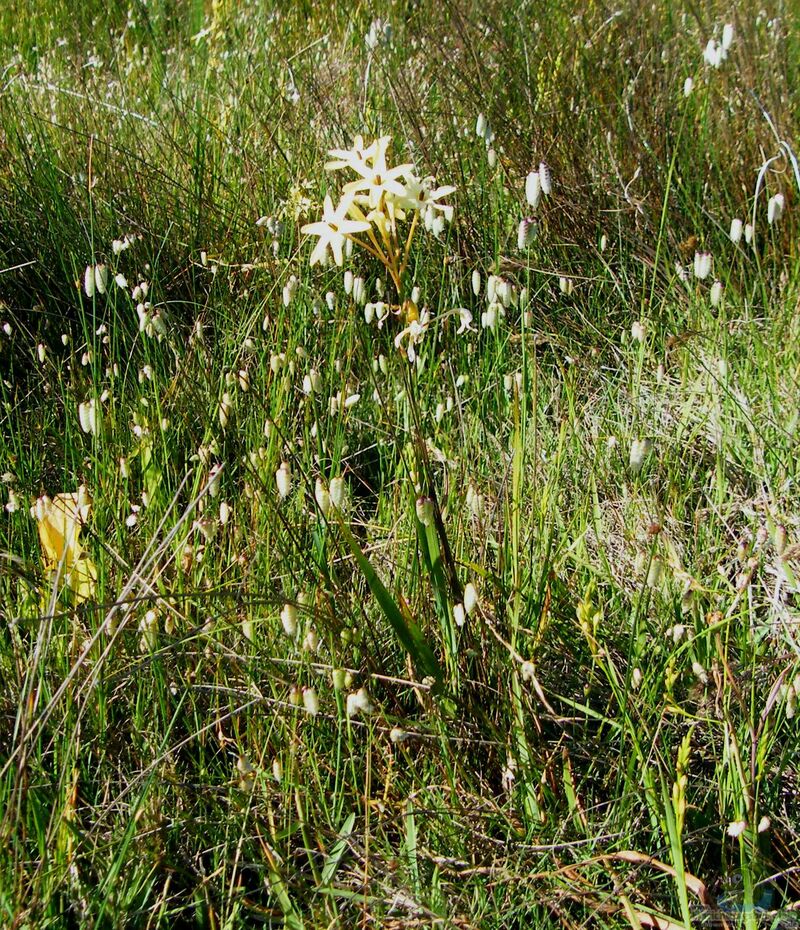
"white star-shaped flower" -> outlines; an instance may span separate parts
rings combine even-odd
[[[352,205],[352,197],[344,197],[335,209],[330,196],[326,194],[322,220],[304,225],[300,231],[306,235],[315,235],[321,237],[311,254],[310,264],[325,263],[329,248],[337,265],[343,266],[343,249],[348,236],[368,230],[371,224],[363,220],[348,219],[348,213]]]
[[[411,177],[406,184],[406,194],[400,201],[399,206],[406,209],[418,210],[422,215],[433,218],[438,210],[447,222],[451,222],[453,215],[453,206],[437,202],[455,192],[456,188],[452,186],[446,186],[434,187],[435,179],[431,177],[421,180]]]
[[[390,136],[381,137],[367,146],[361,135],[356,135],[351,149],[333,149],[328,152],[330,159],[325,165],[326,170],[330,171],[350,168],[360,173],[359,166],[362,168],[377,157],[384,156],[390,142]]]
[[[388,137],[387,144],[383,146],[384,139],[378,140],[373,158],[360,160],[354,159],[347,165],[362,177],[354,181],[347,183],[344,187],[345,194],[353,195],[359,203],[364,203],[371,209],[377,208],[383,196],[387,194],[403,199],[406,195],[406,186],[400,182],[408,179],[413,168],[412,164],[405,164],[389,168],[386,159],[386,150],[388,146]]]

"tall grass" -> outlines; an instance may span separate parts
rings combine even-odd
[[[522,2],[377,4],[86,3],[28,0],[21,15],[0,9],[0,496],[5,509],[0,524],[0,925],[12,927],[654,927],[791,925],[800,900],[796,702],[800,696],[797,452],[799,364],[796,141],[797,11],[792,4],[623,7]],[[368,324],[336,268],[310,269],[300,226],[316,218],[333,179],[324,170],[327,149],[349,145],[356,133],[392,135],[396,158],[457,187],[455,221],[441,237],[420,239],[409,274],[432,318],[413,366],[395,346],[399,323]],[[83,484],[93,503],[81,537],[99,576],[91,599],[80,600],[44,563],[31,506]],[[538,238],[519,251],[516,226],[527,213],[524,177],[545,160],[555,188],[537,209]],[[490,275],[506,280],[512,295],[493,327],[481,326]],[[736,38],[719,69],[703,64],[703,47],[731,21]],[[347,508],[322,516],[316,486],[345,478]],[[358,252],[348,264],[375,300],[378,270]],[[87,296],[85,267],[108,265],[108,291]],[[371,50],[363,40],[376,16],[391,24],[391,36]],[[454,610],[471,582],[479,603],[459,627]],[[436,523],[425,527],[416,512],[419,495],[436,498]],[[755,225],[753,242],[729,240],[732,217]],[[84,433],[78,405],[95,400],[98,429]],[[713,254],[711,277],[693,277],[694,253]],[[783,193],[783,218],[767,223],[767,201]],[[495,133],[490,146],[474,132],[481,112]],[[275,482],[283,462],[292,476],[285,498]],[[472,312],[473,328],[459,334],[459,307]]]

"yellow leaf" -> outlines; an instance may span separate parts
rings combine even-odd
[[[50,572],[58,573],[72,590],[78,603],[90,598],[94,592],[97,573],[92,561],[84,551],[79,538],[80,532],[90,513],[91,501],[85,487],[81,486],[77,492],[59,494],[51,499],[45,495],[37,500],[34,508],[45,569]]]

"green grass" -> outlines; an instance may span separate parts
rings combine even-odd
[[[523,2],[363,4],[157,2],[125,5],[28,0],[21,16],[0,10],[0,665],[0,925],[16,928],[483,927],[791,926],[800,903],[796,702],[800,699],[800,503],[797,447],[800,346],[796,148],[800,25],[795,4],[697,8],[666,1],[648,8]],[[402,323],[368,324],[336,268],[309,268],[310,243],[299,232],[340,180],[323,169],[328,149],[349,145],[356,134],[393,136],[393,157],[454,186],[455,219],[440,238],[418,236],[407,277],[432,317],[413,366],[394,344]],[[99,576],[93,596],[81,604],[44,563],[31,506],[83,484],[93,505],[81,538]],[[543,159],[552,167],[553,193],[538,206],[538,238],[524,253],[516,247],[527,173]],[[489,274],[509,281],[515,296],[493,329],[480,326]],[[348,507],[322,519],[315,485],[344,476]],[[720,69],[704,66],[702,49],[730,21],[736,37]],[[381,268],[358,249],[348,264],[374,300]],[[392,23],[391,41],[369,53],[363,39],[376,15]],[[108,292],[86,296],[84,268],[107,263]],[[462,627],[452,612],[470,582],[480,599]],[[690,275],[696,249],[713,253],[713,274],[702,282]],[[83,432],[78,405],[94,399],[100,413],[96,434]],[[729,241],[732,217],[755,223],[755,243]],[[494,167],[474,125],[483,111],[494,132]],[[160,332],[140,328],[137,302],[160,314]],[[783,193],[785,215],[768,225],[767,200]],[[419,522],[419,496],[435,498],[433,524]],[[275,473],[287,462],[291,492],[280,498]],[[281,617],[287,603],[296,609],[296,632],[287,636]],[[472,312],[474,331],[458,334],[460,306]],[[632,463],[631,446],[646,439],[646,456]],[[287,307],[281,295],[294,274],[297,288]],[[302,389],[313,369],[319,389]]]

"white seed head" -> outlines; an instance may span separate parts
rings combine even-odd
[[[518,238],[517,243],[519,251],[524,251],[535,241],[537,233],[537,225],[533,218],[524,218],[520,223],[518,229]]]
[[[316,690],[312,687],[304,687],[302,694],[303,704],[306,711],[312,716],[316,716],[319,712],[319,702]]]
[[[227,427],[232,409],[233,406],[231,397],[229,393],[225,392],[223,395],[219,405],[218,416],[220,425],[223,430]]]
[[[699,252],[695,252],[693,267],[694,275],[697,279],[702,280],[708,277],[711,271],[712,263],[712,255],[708,252]]]
[[[280,617],[283,628],[287,636],[294,637],[297,630],[297,611],[295,606],[287,602],[283,608]]]
[[[652,441],[649,439],[635,439],[631,444],[629,462],[631,470],[634,474],[640,472],[644,463],[652,448]]]
[[[722,34],[721,45],[722,49],[727,52],[730,48],[732,44],[734,36],[734,28],[732,23],[726,23],[723,28]]]
[[[743,230],[743,223],[741,219],[737,218],[733,218],[731,222],[729,237],[734,244],[738,244],[742,238]]]
[[[88,434],[98,435],[100,430],[100,424],[101,420],[99,406],[95,398],[91,398],[90,400],[80,403],[78,409],[79,420],[82,431]]]
[[[479,296],[481,291],[481,276],[480,272],[477,268],[473,270],[471,278],[472,289],[475,296]]]
[[[545,162],[541,162],[539,166],[539,176],[542,194],[549,196],[552,189],[552,179],[550,167]]]
[[[417,499],[416,504],[416,514],[418,519],[423,526],[428,527],[432,525],[434,521],[434,507],[433,500],[429,497],[422,496]]]
[[[779,193],[770,198],[768,205],[768,223],[771,225],[779,221],[783,216],[785,205],[785,199],[783,194]]]
[[[464,608],[467,614],[470,616],[478,605],[478,598],[477,591],[473,583],[469,582],[464,588],[463,599]]]
[[[84,274],[84,290],[88,298],[94,297],[96,287],[95,280],[94,267],[91,265],[87,265]]]
[[[727,835],[732,838],[738,838],[745,832],[747,825],[746,821],[742,820],[734,821],[728,824],[727,831]]]
[[[321,478],[317,478],[315,484],[315,499],[318,507],[324,518],[327,516],[330,510],[331,504],[330,496],[329,492]]]
[[[108,270],[106,264],[97,264],[94,268],[95,288],[98,294],[106,294],[108,276]]]
[[[529,205],[535,210],[538,206],[541,196],[542,188],[540,175],[538,171],[531,171],[527,176],[526,180],[525,191],[526,199]]]
[[[483,329],[488,329],[493,330],[495,327],[497,322],[498,310],[501,306],[498,302],[492,302],[488,307],[486,311],[482,312],[481,317],[481,325]]]
[[[291,469],[288,462],[283,461],[276,472],[276,483],[279,495],[281,499],[285,499],[289,495],[291,488]]]
[[[347,697],[346,702],[346,712],[348,717],[353,716],[359,713],[366,716],[374,713],[374,708],[368,692],[363,686],[358,691],[350,693]]]
[[[345,482],[343,477],[338,476],[331,479],[329,489],[330,503],[338,510],[342,510],[345,499]]]

